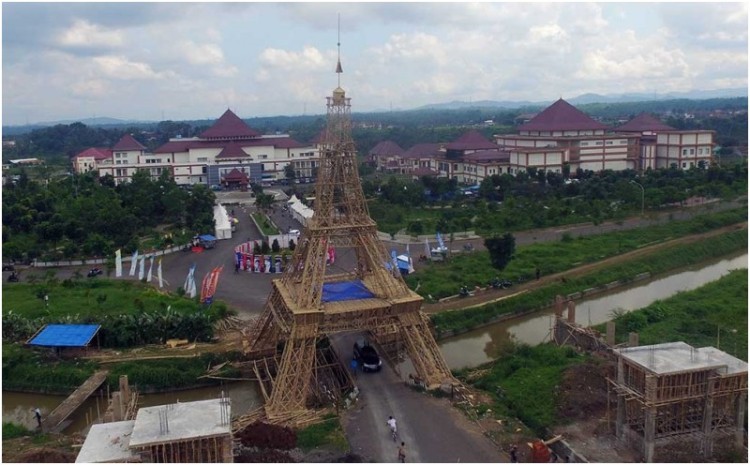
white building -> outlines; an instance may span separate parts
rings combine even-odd
[[[225,185],[224,176],[236,169],[246,174],[250,182],[273,181],[286,178],[284,170],[288,164],[293,167],[297,178],[311,178],[315,176],[318,162],[318,150],[313,144],[301,144],[287,135],[263,135],[252,129],[229,109],[212,126],[197,137],[189,138],[174,138],[151,153],[147,152],[145,147],[129,135],[124,136],[112,149],[89,149],[75,156],[73,162],[75,171],[79,173],[95,169],[102,175],[111,174],[117,183],[131,180],[137,170],[147,170],[155,178],[166,169],[179,185],[205,184],[210,185]]]

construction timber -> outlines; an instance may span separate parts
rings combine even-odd
[[[746,434],[744,429],[747,401],[747,363],[712,347],[694,348],[683,342],[675,342],[649,346],[633,347],[614,350],[618,357],[617,380],[608,380],[616,397],[616,433],[618,438],[641,449],[645,462],[662,461],[683,461],[675,455],[685,451],[692,462],[697,456],[705,460],[713,456],[716,447],[743,449]]]
[[[319,354],[318,347],[331,334],[365,330],[374,341],[406,353],[397,356],[408,356],[412,361],[418,376],[431,388],[455,381],[437,346],[425,316],[421,311],[422,298],[407,287],[394,261],[378,238],[376,224],[370,217],[357,169],[356,149],[351,134],[351,102],[340,85],[341,61],[336,66],[340,84],[327,99],[327,124],[323,135],[315,194],[314,215],[304,230],[291,262],[281,277],[273,282],[272,290],[260,317],[246,333],[245,351],[252,358],[271,357],[257,367],[257,375],[268,380],[262,383],[266,400],[264,416],[267,421],[288,424],[310,419],[310,409],[322,400],[336,374],[320,376],[329,360]],[[367,297],[334,301],[324,299],[325,284],[355,282],[369,291]],[[354,265],[347,270],[330,264],[330,248],[353,257]]]

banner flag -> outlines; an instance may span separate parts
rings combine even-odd
[[[122,262],[121,249],[118,249],[115,253],[115,276],[119,278],[120,277],[122,277]]]
[[[150,283],[152,279],[152,274],[154,259],[154,255],[150,256],[150,263],[147,275],[147,282],[149,282]]]
[[[328,264],[334,264],[335,260],[335,250],[333,246],[329,245],[327,252]]]
[[[429,258],[431,255],[431,249],[427,238],[425,238],[425,256]]]
[[[138,259],[138,251],[136,250],[133,254],[131,261],[131,267],[129,273],[130,276],[135,276],[136,267]]]
[[[193,298],[197,295],[197,291],[195,279],[194,275],[195,273],[196,264],[193,264],[189,272],[188,279],[188,283],[187,292],[190,297]]]
[[[163,288],[163,284],[162,267],[162,259],[161,257],[158,263],[157,277],[158,277],[159,288]]]
[[[139,270],[138,279],[139,281],[144,279],[145,271],[145,256],[142,256],[140,260],[139,266]]]

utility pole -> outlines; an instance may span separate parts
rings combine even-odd
[[[641,212],[641,216],[643,217],[644,216],[645,202],[645,190],[642,184],[639,183],[634,180],[631,180],[630,183],[638,185],[641,188],[642,192]]]

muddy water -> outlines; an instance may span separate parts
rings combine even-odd
[[[650,305],[654,301],[667,298],[681,291],[691,290],[718,279],[731,270],[748,267],[748,254],[744,252],[737,255],[726,257],[678,271],[670,275],[624,287],[577,302],[576,309],[576,322],[587,326],[600,324],[612,319],[612,310],[620,309],[627,312]],[[440,341],[439,345],[449,366],[454,369],[478,365],[496,358],[511,341],[521,342],[533,345],[549,340],[550,329],[553,323],[553,311],[551,308],[542,312],[511,320],[501,322]]]
[[[139,396],[139,408],[172,403],[205,400],[220,397],[222,390],[232,401],[232,416],[241,415],[262,403],[262,397],[259,391],[257,383],[246,381],[229,383],[223,386],[207,387],[175,392],[155,394],[148,394]],[[3,392],[2,398],[3,410],[3,422],[13,422],[31,428],[36,427],[36,422],[32,410],[38,406],[45,416],[59,405],[66,396],[57,396],[8,392]],[[70,418],[71,422],[63,432],[68,434],[84,430],[97,416],[97,411],[103,414],[106,409],[106,399],[102,397],[91,396]]]

